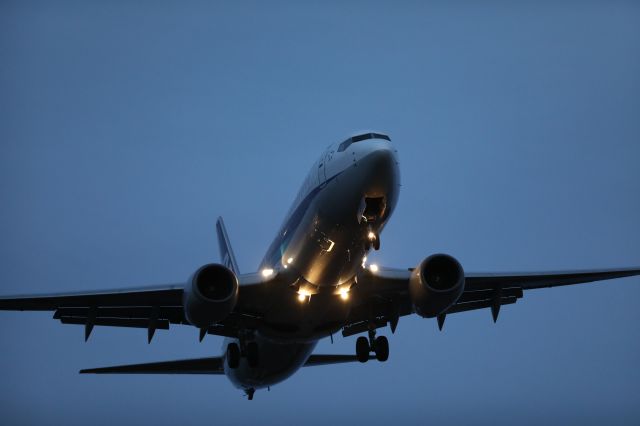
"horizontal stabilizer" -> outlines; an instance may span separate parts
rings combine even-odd
[[[304,367],[313,366],[326,365],[344,363],[354,362],[358,362],[356,355],[340,355],[320,354],[318,355],[311,355],[305,364]],[[373,356],[368,357],[370,360],[376,358]]]
[[[210,357],[204,358],[137,364],[124,365],[80,370],[79,374],[203,374],[220,375],[224,374],[223,357]],[[357,362],[356,355],[330,355],[322,354],[320,355],[311,355],[304,366],[315,366],[353,362]],[[370,355],[370,359],[375,358]]]
[[[80,374],[212,374],[216,375],[224,374],[223,365],[223,359],[219,357],[203,358],[140,364],[125,365],[99,368],[80,370]]]

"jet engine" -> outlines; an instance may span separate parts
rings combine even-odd
[[[457,301],[463,292],[465,281],[463,268],[457,260],[451,256],[444,254],[434,254],[423,260],[418,267],[413,270],[409,284],[409,292],[414,309],[420,316],[431,318],[443,313]]]
[[[207,327],[224,319],[232,312],[237,302],[239,289],[238,279],[230,269],[220,264],[207,264],[197,270],[185,287],[183,303],[186,320],[193,325],[200,328]]]

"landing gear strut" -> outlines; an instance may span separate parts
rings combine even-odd
[[[369,339],[361,335],[356,341],[356,356],[359,362],[365,363],[364,362],[368,361],[370,352],[374,352],[375,356],[378,361],[383,362],[387,360],[389,355],[389,346],[388,339],[384,336],[375,337],[375,330],[369,330]]]

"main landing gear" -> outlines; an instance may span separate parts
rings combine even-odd
[[[234,369],[238,368],[241,357],[246,357],[248,363],[251,368],[256,368],[259,364],[259,350],[256,342],[248,342],[244,348],[244,353],[241,353],[240,346],[236,343],[232,343],[228,344],[226,352],[226,361],[229,368]]]
[[[375,337],[375,330],[369,330],[369,337],[360,336],[356,341],[356,356],[359,362],[363,363],[369,360],[369,356],[370,352],[374,352],[375,356],[378,361],[383,362],[387,360],[389,355],[389,346],[388,339],[384,336]]]

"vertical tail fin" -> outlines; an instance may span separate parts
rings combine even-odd
[[[230,269],[237,275],[239,274],[239,270],[237,264],[225,227],[224,222],[222,217],[219,217],[216,224],[216,228],[221,259],[222,264]]]

